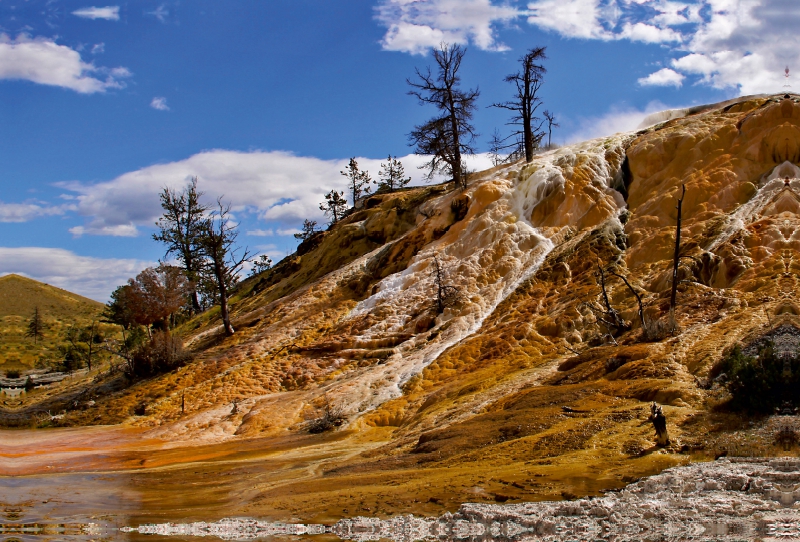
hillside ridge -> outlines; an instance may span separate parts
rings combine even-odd
[[[35,307],[39,306],[41,310],[46,310],[54,312],[54,316],[63,312],[70,312],[76,307],[101,309],[103,304],[61,288],[54,286],[17,274],[8,274],[0,277],[0,317],[9,316],[17,316],[30,317]]]

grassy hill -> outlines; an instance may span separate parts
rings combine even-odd
[[[59,288],[17,275],[12,274],[0,277],[0,371],[25,370],[33,367],[40,358],[52,357],[67,328],[72,325],[87,325],[101,313],[103,304]],[[28,323],[37,306],[45,326],[42,339],[35,346],[32,339],[25,336]]]

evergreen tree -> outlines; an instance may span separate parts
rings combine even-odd
[[[305,219],[302,226],[302,232],[293,234],[295,238],[302,242],[314,236],[318,231],[316,228],[318,222]]]
[[[351,158],[346,169],[340,172],[344,176],[348,179],[348,191],[350,191],[352,197],[353,205],[364,195],[369,194],[369,185],[373,182],[368,172],[359,170],[358,164],[355,158]]]
[[[348,205],[343,192],[339,192],[332,190],[324,196],[326,201],[320,204],[320,210],[324,211],[325,215],[331,218],[330,224],[333,224],[337,222],[342,218],[348,209]]]
[[[169,188],[164,188],[160,195],[161,203],[164,213],[156,223],[160,232],[152,235],[154,240],[164,243],[167,247],[166,255],[173,254],[180,262],[192,286],[190,294],[192,309],[195,313],[200,312],[201,307],[197,291],[197,286],[201,279],[200,274],[203,267],[202,256],[199,245],[199,241],[205,221],[205,217],[209,207],[203,204],[199,200],[203,193],[197,191],[197,179],[195,176],[184,190],[179,193]]]
[[[405,187],[411,181],[411,177],[405,177],[404,169],[401,162],[389,154],[386,164],[381,163],[381,169],[379,173],[379,177],[378,190],[392,192],[397,189]]]
[[[34,313],[28,323],[27,328],[25,335],[27,337],[33,338],[35,344],[42,338],[42,334],[44,326],[38,307],[35,307]]]
[[[250,276],[254,276],[264,272],[270,269],[273,265],[273,261],[266,255],[262,254],[257,258],[253,260]]]

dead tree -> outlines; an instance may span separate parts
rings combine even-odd
[[[632,286],[629,282],[626,277],[612,270],[609,270],[608,273],[621,279],[637,300],[638,308],[638,314],[642,328],[645,330],[646,326],[643,309],[644,309],[642,300],[639,294]]]
[[[560,127],[560,125],[555,121],[556,117],[552,112],[546,110],[542,113],[548,125],[548,147],[549,149],[552,145],[551,139],[552,135],[552,129]]]
[[[479,95],[479,89],[461,90],[458,72],[466,50],[462,46],[443,43],[432,51],[438,69],[434,76],[429,66],[425,72],[415,69],[420,82],[406,81],[413,89],[408,93],[417,98],[421,105],[429,104],[436,107],[440,113],[422,125],[417,125],[409,135],[410,144],[415,147],[415,154],[429,156],[429,161],[422,167],[428,169],[428,179],[438,172],[451,175],[456,187],[465,188],[467,181],[463,159],[464,154],[474,154],[475,150],[472,146],[472,142],[477,135],[474,128],[470,123],[476,107],[475,103]]]
[[[676,326],[675,313],[676,301],[678,282],[678,272],[680,260],[680,247],[681,233],[682,211],[682,205],[685,194],[685,185],[682,185],[682,191],[681,196],[677,202],[677,214],[676,231],[673,264],[673,270],[670,301],[670,321],[674,330]]]
[[[492,104],[492,107],[502,108],[514,112],[509,124],[521,126],[511,136],[521,135],[526,162],[531,162],[534,150],[538,145],[544,135],[541,129],[543,121],[534,115],[543,101],[536,95],[541,87],[546,70],[540,62],[546,59],[545,47],[530,49],[519,61],[522,68],[516,73],[506,76],[505,81],[514,84],[516,88],[516,92],[512,100]]]
[[[447,284],[444,271],[436,255],[434,257],[434,267],[433,271],[434,285],[436,289],[436,305],[438,314],[442,313],[446,307],[453,305],[457,299],[459,291],[457,287]]]
[[[601,291],[603,302],[605,309],[599,309],[592,304],[588,303],[584,304],[594,312],[599,322],[606,326],[612,339],[615,333],[627,331],[630,329],[630,325],[623,319],[621,315],[611,304],[608,296],[606,284],[606,272],[598,262],[598,270],[596,274]]]
[[[208,275],[212,276],[216,286],[225,335],[231,336],[235,333],[231,324],[228,305],[229,290],[238,280],[238,273],[242,267],[249,259],[250,253],[246,247],[240,257],[236,253],[238,249],[235,244],[238,233],[236,225],[230,222],[230,204],[223,204],[221,197],[217,202],[218,208],[204,221],[200,243],[206,261]]]

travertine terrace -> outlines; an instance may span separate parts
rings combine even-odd
[[[777,326],[800,326],[797,277],[800,263],[800,101],[796,95],[754,96],[671,114],[675,118],[631,133],[619,134],[537,154],[532,163],[505,165],[473,175],[466,191],[429,186],[369,197],[342,222],[307,242],[273,269],[244,283],[233,304],[235,336],[225,340],[216,314],[204,314],[181,330],[197,358],[183,369],[69,410],[63,424],[124,423],[177,446],[260,438],[267,449],[323,445],[322,437],[307,435],[306,427],[327,401],[347,414],[347,423],[335,433],[336,449],[310,462],[308,469],[262,485],[250,511],[309,520],[384,511],[426,513],[457,508],[462,501],[540,500],[594,494],[679,463],[750,450],[772,453],[774,420],[745,418],[716,408],[726,399],[712,372],[728,348],[753,341]],[[632,328],[612,339],[588,304],[600,304],[597,266],[612,266],[642,297],[646,322],[667,327],[677,199],[685,186],[677,331],[645,341],[634,297],[618,277],[608,277],[609,298]],[[459,288],[459,301],[438,315],[434,309],[433,256],[442,263],[449,283]],[[664,404],[673,445],[656,449],[647,417],[651,400]]]

